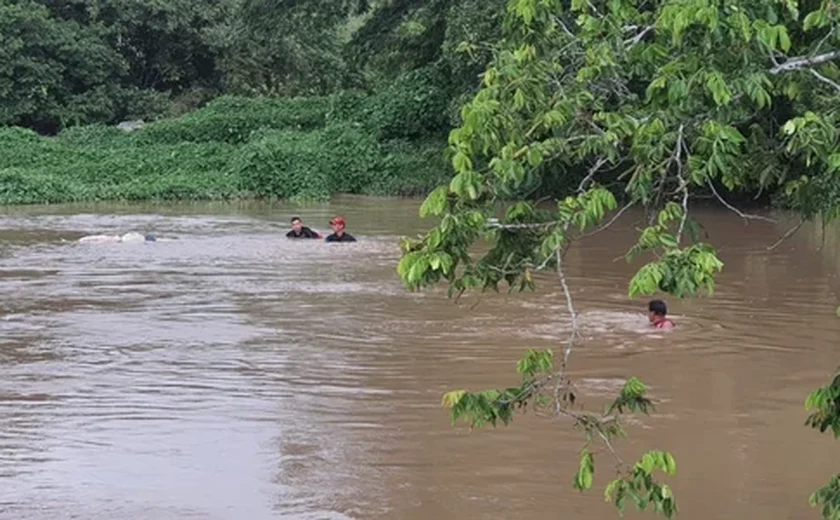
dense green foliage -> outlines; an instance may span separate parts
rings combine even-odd
[[[439,129],[419,123],[426,120],[421,112],[414,118],[417,125],[410,134],[394,132],[393,107],[376,96],[342,96],[319,98],[269,99],[219,98],[201,109],[179,118],[161,121],[129,134],[109,126],[71,127],[53,138],[41,137],[32,131],[19,128],[0,130],[0,203],[18,203],[126,200],[221,199],[244,197],[270,197],[324,199],[337,192],[375,195],[424,193],[447,177],[448,168],[440,152]]]
[[[806,401],[806,409],[811,412],[806,420],[806,425],[818,430],[822,433],[829,429],[835,439],[840,438],[840,373],[836,373],[830,384],[815,390],[809,395]],[[828,484],[813,493],[810,498],[811,505],[815,507],[822,506],[821,515],[827,520],[840,520],[840,473],[831,477]]]
[[[220,95],[323,96],[351,88],[380,93],[402,74],[423,69],[441,91],[436,116],[442,118],[451,100],[472,89],[490,54],[485,51],[461,52],[461,41],[477,43],[496,39],[504,0],[436,0],[432,3],[413,0],[156,0],[0,0],[0,125],[18,125],[53,134],[65,127],[96,123],[112,124],[124,119],[152,119],[178,115]]]
[[[478,84],[478,75],[492,55],[484,42],[498,39],[505,0],[436,0],[432,3],[415,0],[174,0],[0,0],[0,126],[22,126],[57,138],[43,142],[24,132],[0,130],[8,150],[0,154],[1,202],[49,202],[114,198],[138,199],[211,198],[258,196],[323,198],[332,193],[423,194],[446,177],[447,166],[442,161],[446,134],[457,121],[457,106]],[[155,123],[128,137],[100,127],[135,118]]]

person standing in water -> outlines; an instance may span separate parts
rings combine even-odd
[[[300,217],[295,216],[291,220],[291,224],[292,228],[286,235],[287,238],[298,239],[319,239],[323,237],[320,234],[303,225]]]
[[[334,233],[326,237],[325,242],[356,242],[356,239],[351,235],[345,232],[346,222],[343,217],[337,216],[331,220],[330,224]]]
[[[648,315],[649,321],[654,328],[661,329],[671,329],[675,327],[673,321],[666,317],[667,313],[667,305],[661,300],[653,300],[649,302],[648,309]]]

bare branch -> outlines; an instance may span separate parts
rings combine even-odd
[[[598,434],[607,448],[616,460],[617,464],[617,469],[620,469],[625,464],[614,448],[611,442],[607,436],[602,432],[598,430]]]
[[[591,236],[602,231],[606,229],[616,222],[623,214],[625,212],[635,204],[635,201],[631,201],[624,206],[605,224],[594,230],[590,232],[580,236],[579,238],[583,238]]]
[[[822,38],[815,48],[812,54],[812,55],[817,53],[833,34],[835,30],[835,27],[832,27],[830,31]]]
[[[601,157],[590,169],[587,174],[582,180],[577,189],[577,193],[581,193],[585,190],[586,186],[592,179],[597,172],[608,160]]]
[[[558,24],[566,34],[570,37],[575,40],[577,40],[577,38],[572,31],[570,31],[568,27],[563,20],[559,17],[558,16],[556,20]]]
[[[840,92],[840,84],[830,79],[819,73],[813,69],[809,69],[809,72],[817,79],[831,86]]]
[[[682,156],[684,135],[684,125],[681,124],[678,131],[678,135],[673,158],[676,163],[677,169],[677,175],[680,182],[679,190],[683,191],[682,206],[683,212],[676,238],[678,246],[680,244],[682,235],[684,230],[688,215],[688,203],[689,193],[687,180],[683,174]]]
[[[817,247],[817,252],[821,252],[825,245],[826,236],[825,229],[825,217],[823,216],[820,221],[820,244],[818,248]]]
[[[594,4],[589,0],[587,0],[587,2],[589,6],[592,10],[594,15],[595,16],[600,19],[604,19],[604,15],[603,15],[599,12]]]
[[[635,36],[624,41],[624,43],[627,49],[631,48],[640,42],[653,28],[652,26],[647,26],[640,32]]]
[[[759,215],[747,214],[741,211],[737,208],[729,203],[725,200],[723,198],[716,189],[711,179],[709,179],[708,183],[712,191],[718,200],[727,208],[745,220],[761,220],[773,223],[777,222],[773,219]]]
[[[498,222],[499,221],[495,219],[487,223],[487,227],[491,229],[516,230],[527,229],[540,229],[549,228],[560,223],[560,221],[553,221],[534,223],[510,224],[502,224]]]
[[[778,74],[790,71],[809,68],[840,58],[840,51],[834,51],[813,56],[802,56],[791,58],[781,64],[777,64],[768,71],[772,74]]]
[[[547,255],[547,256],[539,265],[531,267],[533,271],[537,272],[541,271],[546,268],[549,262],[553,259],[553,255]]]
[[[799,230],[805,223],[806,219],[802,218],[799,223],[790,229],[775,243],[767,248],[768,251],[771,251],[775,249]]]
[[[556,250],[557,269],[558,277],[563,290],[571,320],[571,330],[566,347],[564,350],[564,356],[561,370],[565,369],[569,358],[573,349],[575,338],[579,336],[578,327],[577,314],[574,308],[573,302],[570,290],[568,286],[564,270],[562,264],[562,255],[560,249]]]

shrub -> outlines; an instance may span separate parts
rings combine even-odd
[[[151,123],[133,133],[101,125],[68,128],[54,138],[41,137],[32,131],[15,128],[0,129],[0,203],[66,202],[94,200],[173,200],[220,199],[251,196],[276,198],[324,200],[334,193],[382,195],[412,195],[424,193],[449,177],[449,166],[443,157],[444,141],[440,132],[446,127],[441,78],[414,73],[404,75],[392,87],[372,96],[354,90],[325,97],[282,99],[222,97],[183,117]]]
[[[447,109],[449,96],[446,90],[446,80],[440,72],[430,66],[402,74],[391,85],[369,97],[358,115],[364,125],[371,129],[381,141],[399,138],[416,138],[429,135],[444,135],[448,129]]]
[[[240,144],[248,141],[255,132],[264,129],[291,129],[305,131],[324,126],[329,104],[326,98],[302,98],[280,99],[223,97],[215,100],[203,108],[179,118],[153,123],[138,132],[138,137],[143,143],[222,142],[233,144]]]
[[[326,151],[320,149],[317,134],[282,131],[270,131],[263,134],[249,143],[238,153],[231,166],[231,172],[238,180],[239,190],[262,197],[323,200],[328,198],[331,192],[328,178],[325,171],[319,165],[319,160]]]

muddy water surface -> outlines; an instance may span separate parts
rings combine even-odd
[[[417,201],[345,199],[329,205],[304,208],[261,205],[95,206],[7,208],[0,215],[0,281],[3,291],[0,343],[0,519],[269,519],[394,518],[401,519],[614,518],[599,491],[611,473],[609,459],[601,458],[594,492],[581,496],[570,488],[581,438],[564,423],[525,416],[506,429],[473,432],[451,427],[438,402],[446,389],[504,385],[515,382],[514,364],[525,348],[556,347],[569,328],[562,295],[549,278],[537,294],[487,296],[473,310],[474,298],[453,306],[441,291],[409,295],[395,275],[398,236],[421,231]],[[727,266],[714,298],[671,304],[679,328],[663,336],[644,327],[643,303],[626,299],[626,283],[634,268],[617,258],[630,245],[633,216],[571,249],[567,263],[586,338],[571,360],[585,404],[596,408],[632,374],[646,380],[659,404],[655,414],[632,425],[619,450],[628,460],[654,446],[675,453],[679,475],[672,481],[683,519],[818,517],[807,505],[807,495],[840,468],[840,445],[804,427],[804,398],[811,389],[825,382],[836,365],[840,322],[835,316],[839,243],[831,232],[821,250],[817,231],[805,229],[770,255],[764,248],[786,230],[786,223],[743,222],[731,213],[703,212],[701,218]],[[283,237],[289,216],[300,213],[307,224],[324,232],[331,214],[345,214],[359,243],[288,242]],[[148,244],[78,244],[83,234],[155,233],[177,240]]]

